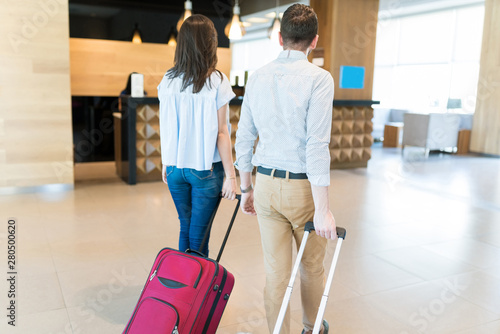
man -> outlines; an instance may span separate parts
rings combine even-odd
[[[335,221],[329,207],[330,160],[329,147],[331,128],[334,84],[330,73],[308,62],[307,54],[316,47],[318,24],[316,15],[311,7],[298,3],[288,8],[283,15],[279,40],[284,49],[276,60],[256,71],[247,83],[236,139],[236,167],[240,170],[242,197],[242,209],[244,213],[257,215],[261,233],[266,273],[266,285],[264,293],[266,312],[269,330],[273,331],[292,268],[292,239],[300,246],[306,221],[314,221],[316,234],[311,233],[301,264],[301,291],[304,333],[311,333],[324,287],[324,273],[323,262],[327,239],[337,238]],[[288,310],[281,333],[289,333],[290,323]],[[255,194],[253,189],[251,171],[257,166]],[[328,333],[328,324],[323,320],[323,334]],[[257,149],[253,155],[253,147],[258,136]]]

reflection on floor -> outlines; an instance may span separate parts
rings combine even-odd
[[[400,149],[375,148],[368,169],[332,170],[331,203],[338,225],[346,228],[347,232],[326,313],[332,333],[500,333],[500,160],[493,158],[431,154],[427,160],[412,159],[403,161]],[[162,247],[177,247],[178,223],[176,213],[166,186],[160,182],[130,186],[115,178],[106,180],[77,182],[74,191],[61,193],[27,194],[0,197],[0,209],[3,221],[0,231],[1,248],[6,252],[7,218],[14,217],[19,225],[17,328],[8,327],[6,316],[0,325],[0,333],[77,334],[121,333],[133,309],[155,256]],[[217,333],[267,333],[262,297],[264,278],[259,232],[255,218],[240,214],[221,261],[236,276],[236,285]],[[234,203],[223,201],[219,212],[210,245],[213,254],[218,249]],[[293,333],[301,333],[300,297],[296,290],[291,303]],[[7,281],[2,279],[0,285],[1,304],[6,307]],[[5,258],[0,265],[2,272],[7,273]],[[333,254],[334,243],[329,245],[328,258]]]

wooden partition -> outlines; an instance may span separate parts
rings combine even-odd
[[[317,14],[319,23],[319,38],[317,47],[311,54],[311,58],[324,58],[323,68],[331,72],[335,82],[335,100],[372,100],[372,95],[375,51],[379,4],[379,0],[310,0],[311,5]],[[339,87],[340,71],[340,66],[361,66],[365,68],[364,88],[360,89],[343,89]]]
[[[470,150],[474,152],[496,155],[500,155],[500,42],[500,2],[495,0],[485,0],[485,15],[480,66],[480,70],[478,88],[476,108],[473,121],[473,125],[471,136]]]
[[[373,139],[371,134],[373,130],[373,125],[372,121],[373,115],[373,110],[370,104],[364,105],[360,102],[355,104],[334,102],[332,121],[332,132],[330,144],[331,169],[339,169],[367,167],[368,162],[371,157],[371,147],[373,143]]]
[[[159,124],[159,102],[157,98],[132,98],[124,97],[122,100],[123,113],[115,113],[114,125],[115,145],[115,160],[117,173],[123,180],[129,184],[134,184],[142,182],[155,181],[161,180],[161,172],[162,168],[161,155],[161,148]],[[229,102],[231,129],[231,137],[233,152],[233,162],[236,156],[234,146],[241,109],[242,99],[236,98]]]
[[[73,186],[73,152],[69,60],[68,1],[15,0],[17,1],[2,1],[0,15],[0,99],[0,191],[5,188],[34,187],[50,184],[64,184]]]
[[[318,16],[319,26],[319,39],[317,47],[311,54],[310,58],[316,62],[322,59],[324,69],[330,72],[334,78],[335,88],[335,99],[333,109],[332,137],[330,143],[331,169],[366,167],[371,156],[371,147],[373,143],[372,133],[373,127],[373,111],[372,104],[379,103],[372,100],[372,96],[375,50],[379,0],[310,0],[311,4]],[[340,66],[348,66],[363,67],[365,72],[363,87],[359,89],[340,88]]]
[[[144,87],[149,97],[157,97],[157,86],[167,70],[173,66],[175,48],[167,45],[146,43],[136,44],[128,42],[103,40],[70,38],[71,80],[71,96],[118,96],[125,87],[130,73],[135,72],[144,74]],[[231,65],[231,52],[229,48],[218,48],[218,69],[229,77]]]

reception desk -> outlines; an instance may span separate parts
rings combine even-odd
[[[128,184],[134,184],[138,182],[161,181],[161,157],[159,123],[159,102],[157,98],[133,98],[127,97],[122,99],[122,112],[114,114],[115,134],[115,157],[117,174]],[[359,168],[367,166],[368,161],[371,157],[371,153],[373,122],[372,124],[373,110],[372,105],[380,102],[374,101],[335,100],[333,104],[332,115],[332,132],[330,145],[331,169]],[[229,102],[230,113],[231,135],[233,147],[233,161],[235,156],[234,147],[243,98],[238,97]]]
[[[374,126],[372,122],[373,114],[372,104],[379,104],[379,101],[365,100],[336,100],[333,102],[332,119],[332,132],[330,144],[331,165],[331,169],[340,169],[366,167],[368,162],[371,157],[371,147],[373,143],[372,131]],[[230,103],[230,108],[231,134],[233,145],[233,155],[234,153],[234,144],[243,98],[234,98]]]
[[[117,173],[123,180],[129,184],[135,184],[138,182],[157,181],[161,181],[161,170],[162,168],[161,159],[159,123],[159,100],[155,97],[136,98],[126,97],[121,97],[121,113],[114,113],[115,139],[115,161]]]
[[[373,143],[372,130],[373,132],[373,110],[372,105],[381,103],[379,101],[365,100],[334,100],[333,104],[332,127],[332,132],[330,144],[331,165],[331,169],[363,168],[366,167],[371,157],[371,147]]]
[[[121,179],[130,184],[135,184],[139,182],[157,181],[161,181],[161,169],[162,171],[160,140],[159,119],[159,100],[155,97],[136,98],[126,97],[121,97],[121,113],[114,113],[115,164],[117,173]],[[235,155],[234,150],[234,145],[241,107],[242,102],[242,98],[236,98],[229,102],[230,109],[231,137],[233,145],[233,155]]]

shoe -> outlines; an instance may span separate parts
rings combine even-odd
[[[329,330],[329,325],[327,321],[325,320],[323,320],[323,330],[322,334],[328,334]],[[302,334],[306,334],[305,328],[304,330],[303,328]]]

